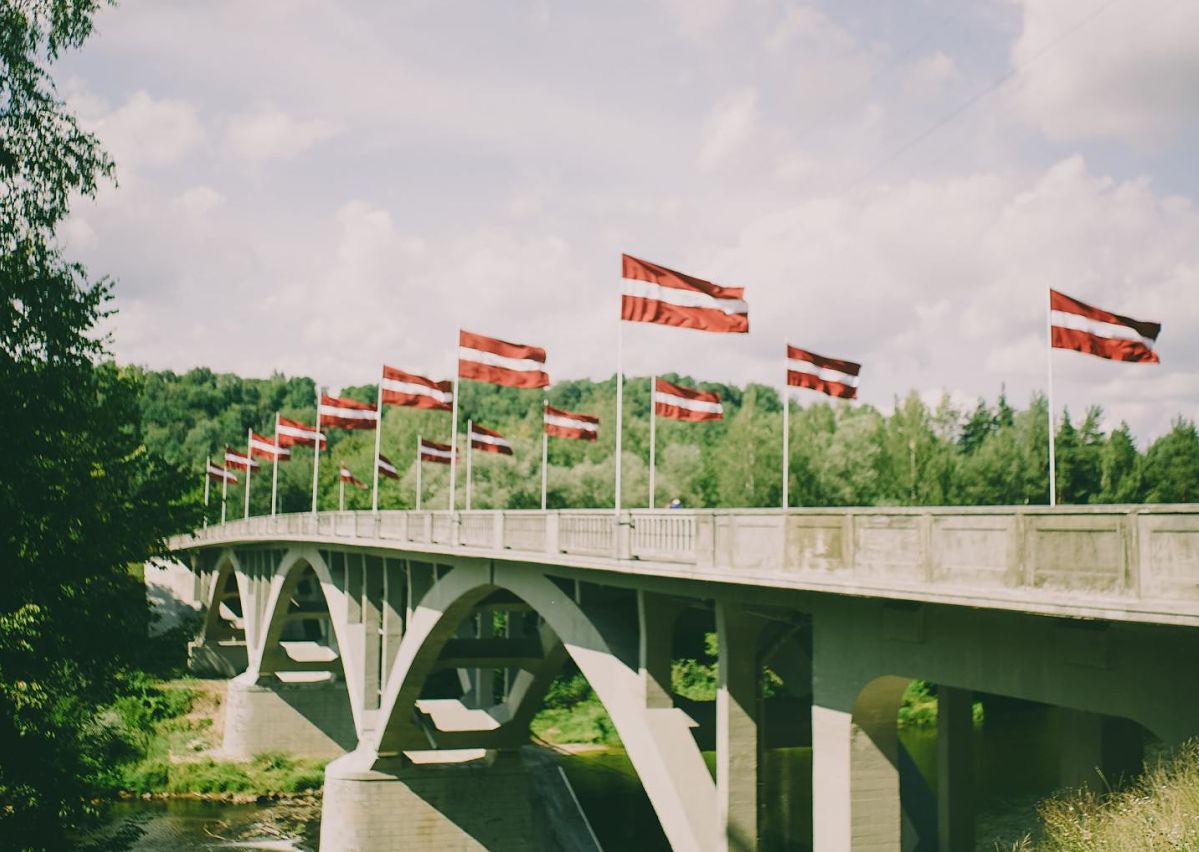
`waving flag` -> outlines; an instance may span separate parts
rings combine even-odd
[[[281,444],[276,444],[275,439],[270,438],[251,431],[249,445],[251,455],[261,458],[272,459],[276,458],[280,461],[289,460],[291,455],[290,449]]]
[[[380,454],[378,458],[378,468],[380,475],[384,476],[391,479],[399,479],[398,471],[393,463],[385,456]]]
[[[322,393],[319,410],[319,421],[322,426],[352,430],[375,429],[378,416],[375,406],[351,399],[335,397]]]
[[[685,421],[696,421],[719,420],[723,418],[723,408],[718,394],[674,385],[659,378],[655,382],[654,404],[656,416]]]
[[[382,403],[389,405],[414,407],[422,409],[451,411],[452,407],[452,382],[448,381],[437,382],[384,365],[382,383]]]
[[[497,432],[472,423],[469,438],[472,448],[488,452],[507,455],[513,455],[513,450],[511,444]]]
[[[597,441],[599,419],[595,416],[571,412],[554,408],[546,405],[544,415],[544,433],[549,436],[590,441]]]
[[[306,446],[314,446],[319,439],[322,451],[326,446],[326,438],[317,431],[315,427],[305,424],[301,422],[280,417],[277,426],[277,439],[279,447]]]
[[[257,470],[260,466],[259,462],[236,450],[226,447],[224,458],[225,464],[229,467],[238,470]]]
[[[503,386],[521,388],[540,388],[549,386],[549,378],[545,371],[546,353],[542,348],[520,344],[515,344],[465,331],[459,331],[459,364],[458,373],[460,378]]]
[[[1108,359],[1128,362],[1159,363],[1159,358],[1153,348],[1161,329],[1161,323],[1135,320],[1088,305],[1054,290],[1050,290],[1051,347],[1076,351]]]
[[[238,482],[238,478],[230,471],[221,466],[209,461],[207,465],[206,472],[208,478],[215,481],[228,482],[235,484]]]
[[[748,306],[744,299],[744,288],[725,287],[666,268],[625,254],[622,258],[622,286],[621,319],[625,321],[643,322],[722,333],[748,333]]]
[[[820,356],[787,344],[787,366],[786,379],[789,386],[806,388],[818,391],[837,398],[852,399],[856,397],[861,365],[854,362]]]
[[[363,482],[354,477],[351,472],[347,467],[343,466],[340,469],[340,481],[354,486],[361,489],[366,489],[368,486]]]
[[[419,455],[420,462],[428,462],[450,464],[452,453],[451,447],[446,444],[442,444],[422,439],[420,440]]]

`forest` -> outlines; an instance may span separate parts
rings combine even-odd
[[[796,399],[790,411],[790,500],[794,506],[967,505],[1047,504],[1048,496],[1046,400],[1035,394],[1022,409],[1003,395],[965,411],[955,408],[946,397],[931,409],[915,392],[896,399],[891,413],[853,402]],[[725,404],[725,420],[705,423],[657,421],[657,507],[677,498],[688,508],[779,506],[781,498],[781,402],[778,390],[762,385],[736,386],[696,382],[689,376],[667,375],[665,379],[718,392]],[[315,384],[308,378],[247,379],[199,368],[183,373],[141,371],[143,432],[148,450],[193,471],[199,489],[206,455],[219,459],[225,445],[244,450],[247,428],[271,435],[275,414],[314,423]],[[1105,432],[1103,411],[1094,406],[1080,415],[1060,412],[1056,440],[1058,502],[1066,504],[1199,501],[1199,434],[1192,422],[1179,418],[1168,432],[1142,448],[1125,423]],[[468,418],[500,432],[514,444],[514,456],[474,454],[474,508],[538,508],[540,499],[540,408],[544,392],[461,383],[460,433]],[[615,378],[600,382],[577,380],[558,383],[547,391],[551,406],[600,416],[600,438],[594,443],[550,438],[547,506],[551,508],[593,508],[613,505]],[[382,451],[401,471],[401,480],[380,482],[381,508],[412,508],[415,502],[417,436],[448,443],[451,414],[388,406],[383,419]],[[649,378],[630,377],[625,380],[623,505],[648,506]],[[341,463],[370,483],[374,432],[333,430],[320,469],[322,509],[337,508],[337,472]],[[307,511],[311,500],[312,450],[295,448],[292,460],[279,465],[279,511]],[[444,509],[448,503],[448,467],[427,462],[422,474],[423,507]],[[251,482],[252,514],[270,513],[270,466],[266,462]],[[370,508],[370,492],[347,488],[346,508]],[[244,478],[229,490],[230,517],[241,517]],[[344,388],[342,395],[367,402],[376,400],[375,385]],[[219,517],[219,491],[215,489],[208,516]]]

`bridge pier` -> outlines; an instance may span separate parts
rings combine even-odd
[[[355,747],[357,740],[348,691],[344,682],[335,680],[311,682],[258,682],[246,674],[229,681],[226,696],[225,720],[222,750],[229,758],[247,760],[260,753],[278,752],[297,757],[328,758],[336,757]]]

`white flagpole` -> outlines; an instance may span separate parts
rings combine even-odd
[[[250,506],[250,497],[251,475],[253,461],[252,450],[252,428],[247,430],[247,446],[246,469],[246,476],[244,502],[244,517],[248,518]]]
[[[345,481],[339,474],[339,511],[344,512],[345,510]]]
[[[623,397],[623,321],[618,318],[617,365],[616,408],[615,473],[615,489],[614,504],[615,514],[619,514],[621,507],[622,465]]]
[[[316,391],[316,439],[314,445],[314,453],[312,487],[312,514],[317,514],[319,461],[321,448],[321,417],[320,413],[321,391],[319,386]]]
[[[543,400],[543,417],[542,440],[541,465],[541,511],[546,511],[547,503],[547,468],[548,446],[548,436],[545,430],[545,425],[546,409],[548,406],[548,400]]]
[[[374,468],[372,490],[372,513],[378,513],[379,465],[381,448],[381,435],[383,418],[382,399],[382,372],[378,389],[376,413],[377,417],[375,431]]]
[[[211,454],[206,459],[206,463],[204,473],[204,501],[205,511],[203,521],[203,527],[206,527],[208,523],[208,513],[210,490],[210,484],[211,478],[209,472],[211,465]]]
[[[273,517],[277,512],[277,488],[278,472],[279,450],[280,448],[278,438],[279,413],[276,412],[274,437],[273,438],[274,444],[273,459],[272,482],[271,513]]]
[[[226,521],[227,502],[228,480],[228,471],[227,467],[223,466],[224,472],[222,479],[223,484],[222,489],[221,516],[221,520],[222,526]]]
[[[453,387],[451,439],[450,481],[449,486],[449,510],[454,511],[456,507],[457,446],[459,395],[459,377],[456,369]]]
[[[466,475],[467,480],[466,485],[465,510],[470,511],[472,507],[472,498],[473,476],[472,466],[473,456],[473,420],[468,419],[468,426],[466,440],[467,466]]]
[[[1056,506],[1056,469],[1055,446],[1055,416],[1053,396],[1052,348],[1052,300],[1050,295],[1047,313],[1047,348],[1048,388],[1047,401],[1048,405],[1049,489],[1049,503],[1051,507]]]
[[[417,463],[416,476],[416,491],[415,510],[419,512],[421,508],[422,488],[421,476],[423,463],[421,457],[421,452],[422,438],[418,433],[417,440],[417,450],[416,459]]]
[[[783,460],[782,479],[782,505],[784,509],[789,508],[789,397],[788,386],[786,382],[786,367],[784,373],[784,380],[782,396],[782,456]]]
[[[649,460],[649,509],[655,508],[656,462],[656,374],[650,379],[650,437]]]

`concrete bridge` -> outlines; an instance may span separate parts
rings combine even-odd
[[[1008,696],[1058,707],[1063,784],[1087,783],[1136,767],[1145,733],[1169,745],[1199,733],[1199,506],[651,511],[350,512],[256,517],[209,528],[172,542],[194,572],[194,596],[207,614],[192,654],[196,664],[231,675],[224,748],[235,756],[275,750],[328,756],[322,821],[322,852],[427,848],[527,849],[591,844],[538,838],[529,801],[539,795],[518,753],[547,688],[568,657],[578,665],[609,713],[670,843],[677,850],[760,849],[763,749],[788,738],[813,746],[813,847],[820,852],[973,848],[971,705],[976,694]],[[936,790],[913,779],[897,736],[897,709],[912,678],[937,685],[939,710]],[[697,625],[717,634],[719,672],[714,714],[672,695],[671,667],[680,630]],[[700,751],[715,744],[716,768],[710,773]],[[764,697],[763,670],[771,671],[773,698]]]

